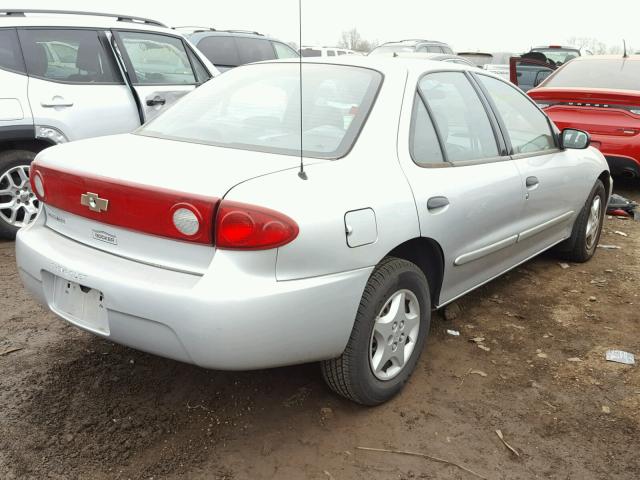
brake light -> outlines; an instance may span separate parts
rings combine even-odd
[[[217,248],[240,250],[259,250],[276,248],[288,244],[296,238],[299,232],[298,226],[292,219],[281,213],[261,207],[224,200],[219,205],[216,219],[215,234],[215,244]]]
[[[94,221],[143,233],[208,245],[213,245],[213,223],[217,206],[219,202],[218,198],[170,190],[79,173],[58,170],[38,165],[37,162],[31,166],[31,180],[33,189],[40,200],[44,200],[48,205]]]

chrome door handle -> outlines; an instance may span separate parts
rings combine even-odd
[[[435,196],[437,197],[432,197],[428,199],[427,204],[427,209],[430,211],[441,209],[449,205],[449,201],[446,197],[442,196]]]
[[[41,101],[41,106],[45,108],[66,107],[71,107],[75,104],[71,101],[65,100],[64,98],[59,96],[55,96],[49,101]]]
[[[538,178],[534,176],[531,176],[526,178],[526,186],[527,188],[531,188],[536,186],[540,183],[539,182]]]

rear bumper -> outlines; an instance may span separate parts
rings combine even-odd
[[[359,302],[372,268],[361,269],[338,274],[299,280],[279,282],[275,280],[275,267],[271,275],[251,275],[241,260],[234,257],[244,252],[217,251],[208,271],[202,276],[172,271],[131,261],[85,246],[58,234],[44,226],[41,221],[20,231],[16,243],[16,257],[21,277],[28,290],[51,309],[54,304],[53,293],[54,278],[59,277],[98,290],[103,294],[109,325],[108,334],[94,331],[54,308],[54,313],[81,328],[108,339],[143,351],[209,368],[232,370],[249,370],[316,361],[340,356],[345,347],[352,329]],[[268,251],[257,261],[275,264],[275,251]]]

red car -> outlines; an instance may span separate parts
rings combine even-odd
[[[636,178],[640,177],[640,56],[590,56],[578,57],[564,65],[550,76],[538,87],[527,92],[555,123],[559,129],[572,128],[587,131],[592,137],[591,145],[599,148],[606,157],[613,175],[622,175]]]

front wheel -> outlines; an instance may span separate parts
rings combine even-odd
[[[596,250],[600,237],[606,210],[607,196],[605,188],[601,181],[597,180],[586,202],[578,216],[575,222],[571,236],[564,245],[561,245],[560,251],[563,258],[570,261],[581,263],[585,262],[592,258]]]
[[[369,280],[361,300],[351,336],[344,352],[339,358],[322,362],[321,366],[324,379],[333,391],[351,400],[364,405],[375,405],[383,403],[398,393],[407,381],[414,369],[425,343],[430,325],[431,307],[428,282],[423,272],[414,264],[402,259],[387,257],[376,267]]]
[[[0,153],[0,239],[14,239],[18,230],[32,222],[38,213],[39,203],[36,197],[31,190],[29,179],[30,164],[35,157],[35,153],[27,150],[11,150]]]

